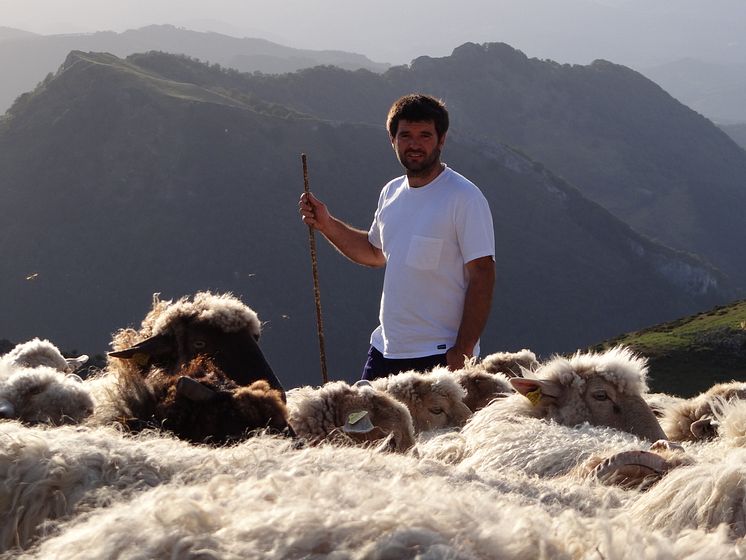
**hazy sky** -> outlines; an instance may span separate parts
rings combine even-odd
[[[533,56],[565,62],[586,63],[600,57],[639,68],[686,57],[694,57],[713,62],[746,62],[746,0],[430,0],[423,2],[332,0],[210,0],[134,0],[111,2],[104,0],[0,0],[0,25],[43,34],[85,32],[104,30],[121,31],[146,25],[168,23],[197,30],[212,30],[236,36],[261,37],[293,47],[317,49],[336,49],[362,53],[379,62],[407,63],[419,55],[444,56],[464,42],[503,41]]]

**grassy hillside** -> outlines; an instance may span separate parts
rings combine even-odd
[[[746,299],[729,305],[716,307],[708,311],[620,336],[598,345],[594,349],[601,349],[619,344],[629,346],[650,359],[650,382],[652,390],[687,396],[697,394],[718,382],[734,380],[746,380]]]

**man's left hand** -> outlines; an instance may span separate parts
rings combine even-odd
[[[463,368],[464,366],[465,360],[468,356],[462,350],[455,347],[452,347],[446,352],[447,366],[450,371],[455,371]]]

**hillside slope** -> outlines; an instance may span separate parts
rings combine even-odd
[[[728,305],[718,306],[713,309],[617,337],[596,346],[598,350],[618,344],[629,346],[649,358],[650,363],[651,387],[655,390],[683,396],[692,396],[707,389],[715,383],[733,380],[746,381],[746,299]]]

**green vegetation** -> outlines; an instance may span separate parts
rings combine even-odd
[[[703,391],[714,383],[736,379],[746,379],[746,299],[724,306],[718,306],[708,311],[610,339],[594,347],[597,351],[617,345],[629,346],[650,360],[651,389],[686,396]]]

